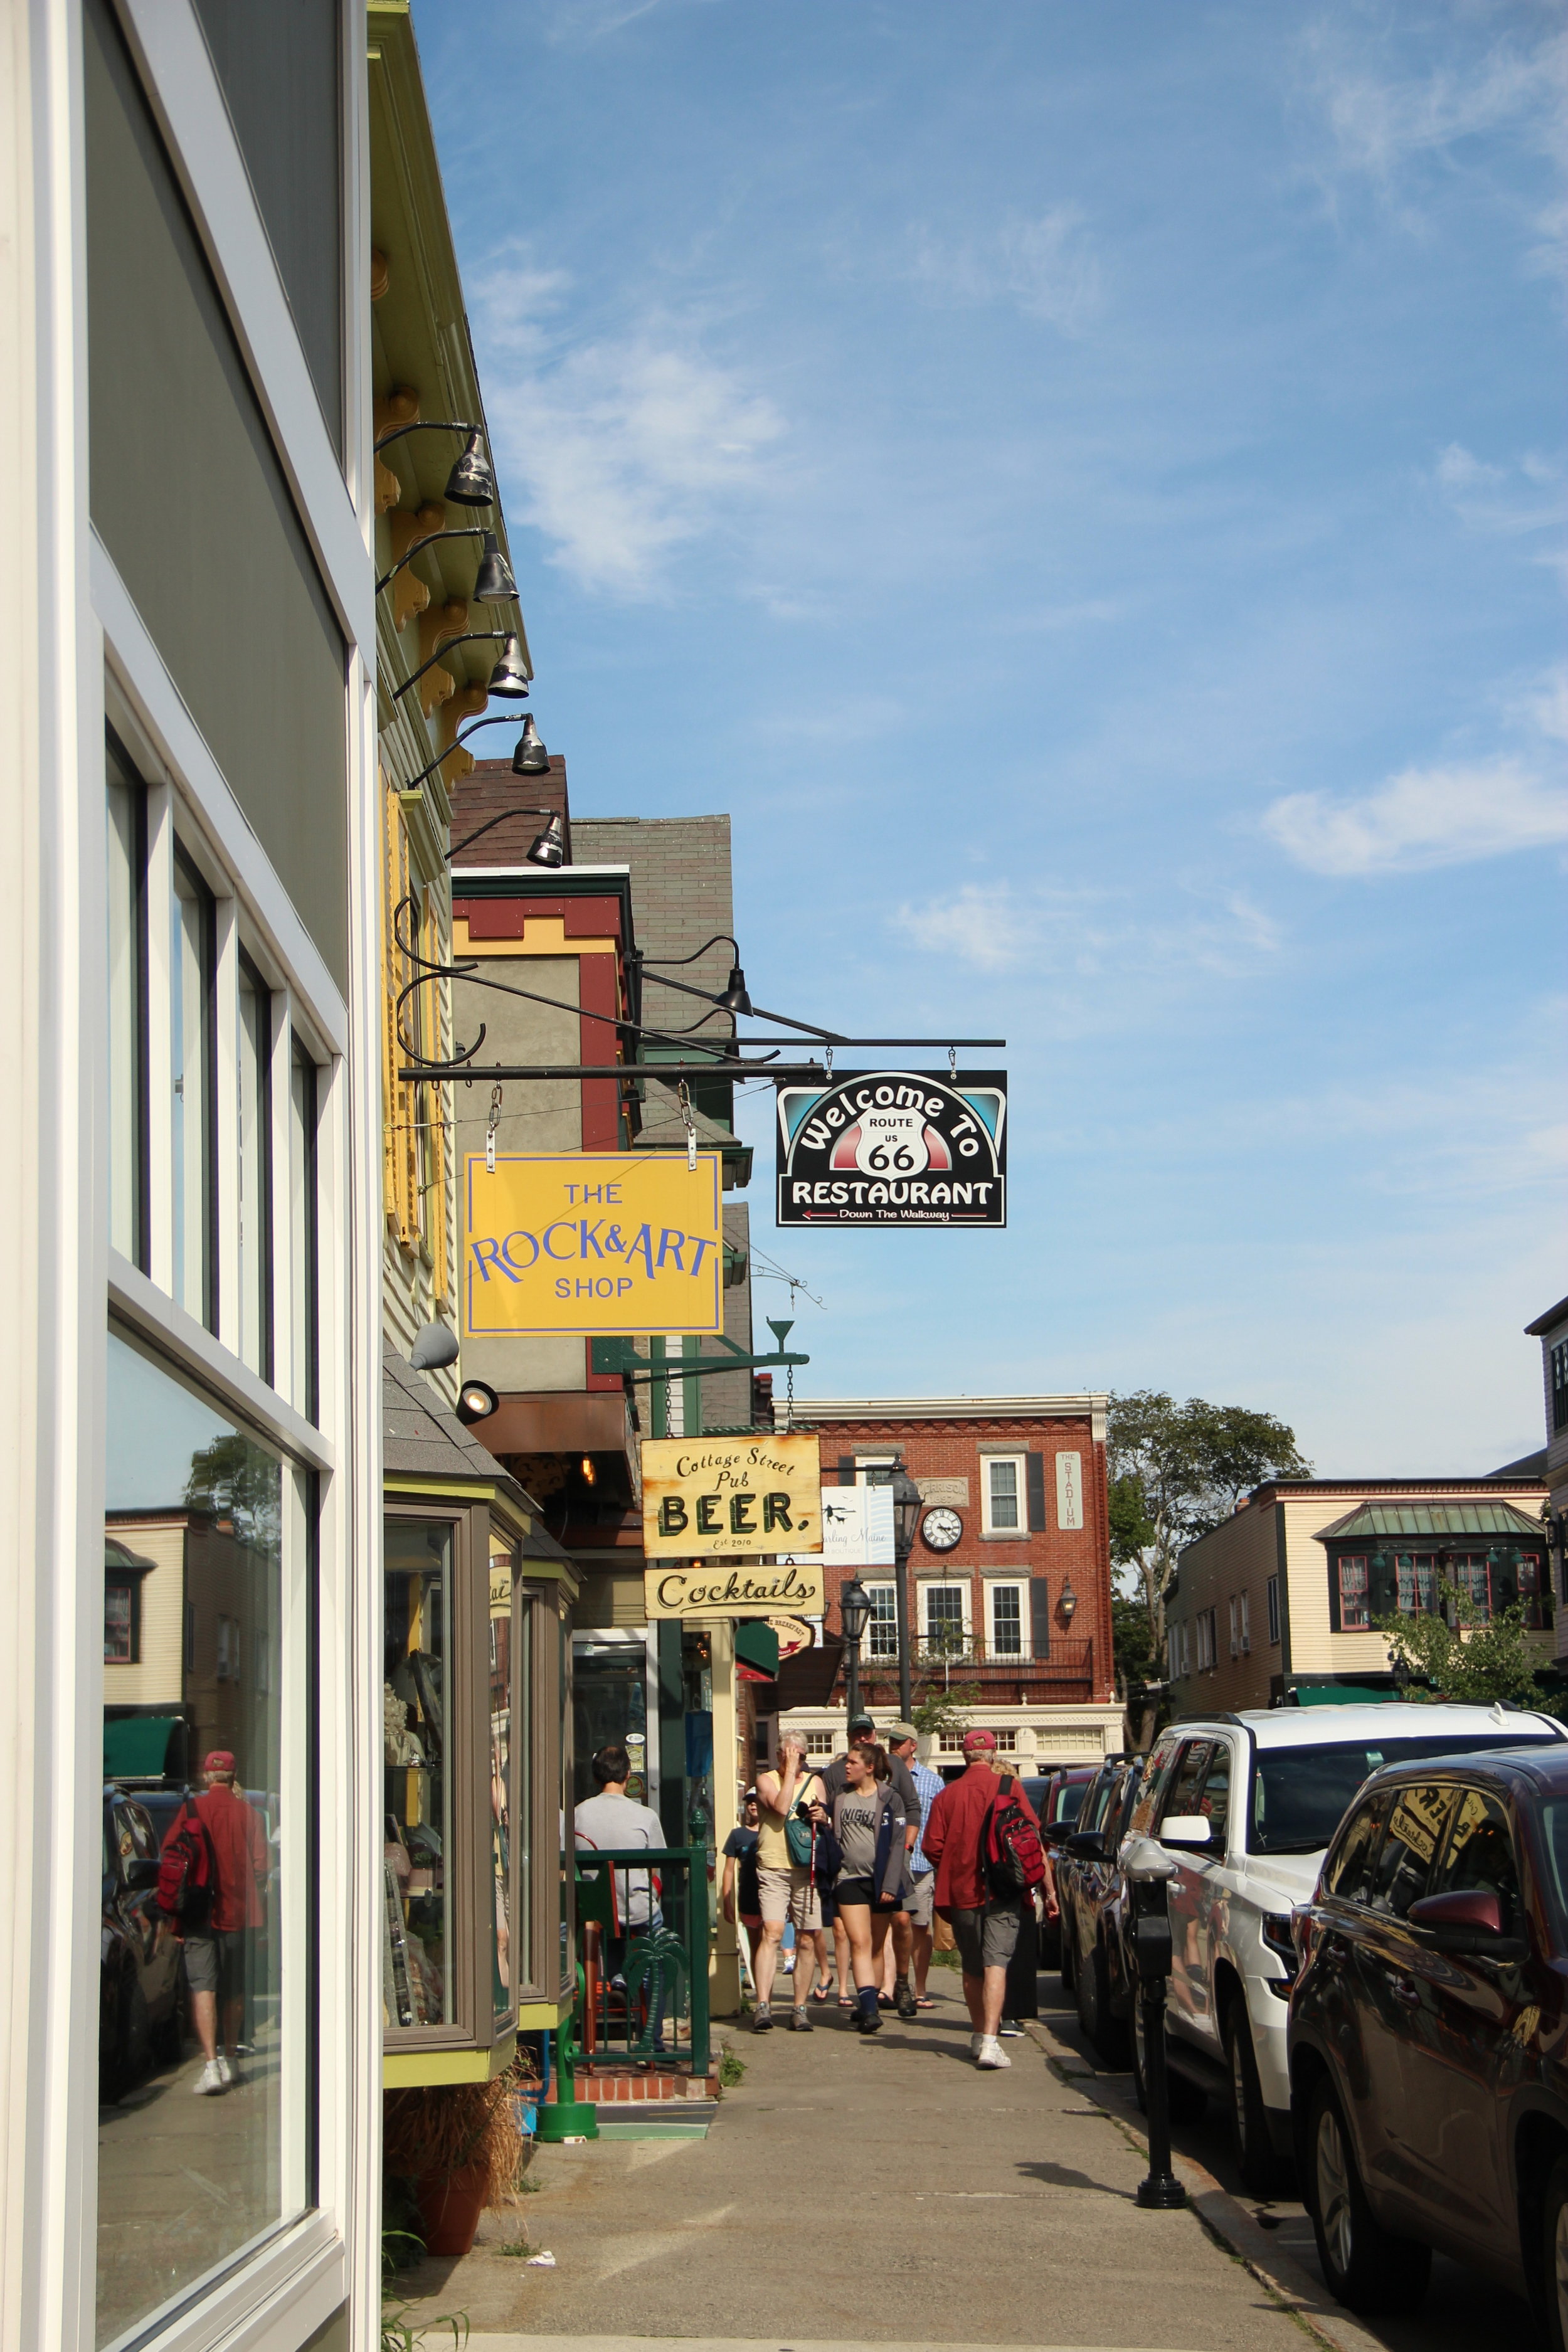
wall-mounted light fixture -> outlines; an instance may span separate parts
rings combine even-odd
[[[557,868],[565,863],[565,847],[561,813],[542,808],[518,807],[502,811],[475,831],[451,845],[445,855],[447,862],[494,827],[517,816],[530,814],[546,817],[548,822],[534,840],[527,855],[528,862],[545,867]]]
[[[449,639],[402,684],[394,692],[395,702],[409,693],[422,677],[458,646],[471,642],[503,642],[503,649],[491,672],[485,689],[489,695],[501,698],[523,698],[530,692],[530,681],[517,635],[500,630],[489,632],[466,632]]]
[[[515,749],[511,764],[513,772],[521,775],[548,773],[550,763],[548,751],[539,736],[535,719],[531,713],[525,717],[521,734]]]
[[[1065,1581],[1058,1601],[1058,1612],[1064,1627],[1069,1627],[1078,1606],[1078,1597],[1071,1584],[1070,1577]]]
[[[489,1385],[480,1381],[471,1379],[462,1381],[456,1407],[457,1418],[467,1425],[491,1416],[499,1409],[499,1395]]]
[[[696,997],[732,1014],[751,1016],[754,1012],[746,986],[744,972],[740,963],[738,943],[729,935],[716,935],[687,957],[653,959],[638,954],[637,961],[642,965],[651,964],[658,972],[670,966],[679,967],[696,961],[715,944],[723,943],[731,946],[733,960],[724,991],[720,995],[670,980],[661,980],[659,984]]]
[[[480,565],[471,594],[471,601],[481,603],[516,602],[518,595],[515,581],[493,530],[478,525],[457,527],[429,533],[414,543],[391,569],[376,582],[375,593],[379,594],[418,553],[434,542],[461,537],[479,537],[484,541]]]
[[[549,772],[549,755],[539,737],[532,714],[527,716],[511,761],[512,772],[519,774],[538,774]],[[416,776],[399,789],[413,792],[474,733],[487,725],[515,722],[510,713],[500,713],[480,718],[457,734],[453,741]],[[560,864],[563,858],[539,859],[534,862]],[[508,813],[552,814],[543,810]]]
[[[411,432],[436,430],[462,432],[468,436],[466,447],[451,469],[443,494],[447,501],[475,507],[488,507],[496,503],[493,468],[482,447],[481,431],[468,424],[453,420],[417,421],[399,425],[379,437],[374,446],[377,453],[397,438]]]

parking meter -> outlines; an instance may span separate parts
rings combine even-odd
[[[1155,1839],[1134,1836],[1122,1848],[1122,1864],[1131,1895],[1132,1946],[1142,2032],[1142,2063],[1149,2137],[1150,2172],[1135,2191],[1138,2205],[1164,2210],[1185,2204],[1185,2190],[1172,2172],[1164,2014],[1173,1949],[1168,1907],[1168,1883],[1177,1868],[1174,1860]]]

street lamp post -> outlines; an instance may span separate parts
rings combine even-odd
[[[900,1702],[900,1719],[908,1722],[911,1712],[911,1670],[909,1616],[908,1566],[921,1517],[921,1498],[918,1486],[900,1462],[892,1479],[895,1556],[895,1594],[896,1634],[899,1654]]]
[[[852,1727],[860,1708],[858,1669],[860,1642],[871,1612],[870,1599],[859,1579],[855,1578],[842,1588],[840,1595],[841,1622],[847,1650],[847,1726]]]

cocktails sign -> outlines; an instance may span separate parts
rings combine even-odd
[[[773,1622],[780,1608],[820,1612],[825,1605],[822,1561],[760,1566],[749,1562],[716,1560],[645,1568],[645,1610],[647,1619],[761,1617]]]
[[[819,1452],[816,1435],[772,1436],[761,1433],[742,1437],[648,1440],[641,1445],[645,1556],[653,1559],[713,1559],[805,1553],[819,1557],[822,1549]],[[773,1594],[769,1608],[807,1607],[793,1591]]]
[[[947,1078],[919,1072],[859,1072],[814,1085],[780,1085],[777,1094],[777,1223],[782,1226],[1005,1226],[1006,1074],[961,1071]]]
[[[718,1153],[700,1152],[693,1170],[683,1154],[497,1154],[491,1169],[482,1152],[467,1155],[464,1195],[464,1336],[528,1334],[716,1333],[722,1329],[721,1163]]]

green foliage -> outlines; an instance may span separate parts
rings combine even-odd
[[[921,1685],[914,1698],[910,1719],[920,1735],[957,1736],[968,1726],[967,1712],[981,1704],[982,1687],[977,1682],[946,1686],[929,1682]]]
[[[203,1512],[220,1523],[228,1522],[237,1540],[262,1552],[276,1549],[279,1542],[281,1485],[278,1463],[237,1433],[218,1439],[194,1454],[184,1499],[187,1507]]]
[[[745,2062],[739,2058],[733,2051],[725,2046],[721,2056],[718,2072],[720,2084],[724,2090],[738,2087],[744,2078],[747,2070]]]
[[[1427,1688],[1410,1687],[1411,1700],[1452,1702],[1484,1706],[1505,1702],[1531,1703],[1538,1697],[1535,1674],[1543,1654],[1525,1623],[1525,1604],[1517,1602],[1497,1612],[1489,1622],[1465,1633],[1460,1624],[1469,1599],[1451,1580],[1441,1579],[1437,1588],[1444,1612],[1376,1618],[1373,1624],[1405,1658],[1413,1672],[1425,1677]]]
[[[1118,1685],[1125,1700],[1137,1692],[1140,1679],[1157,1680],[1163,1672],[1166,1598],[1183,1547],[1228,1517],[1240,1495],[1268,1479],[1310,1476],[1312,1466],[1300,1454],[1292,1430],[1275,1416],[1243,1406],[1215,1407],[1198,1397],[1178,1403],[1168,1392],[1143,1391],[1110,1397],[1107,1444],[1112,1557],[1124,1576],[1114,1626]]]
[[[525,2259],[531,2257],[534,2250],[531,2244],[526,2238],[519,2237],[498,2245],[493,2251],[502,2258]]]
[[[463,2352],[469,2336],[469,2322],[467,2314],[445,2314],[416,2325],[411,2325],[405,2315],[410,2306],[405,2303],[384,2298],[380,2329],[380,2352],[419,2352],[433,2330],[444,2336],[449,2330],[455,2352]]]

